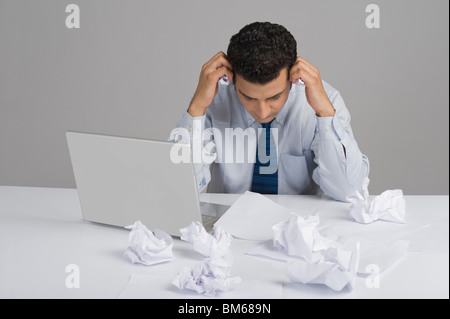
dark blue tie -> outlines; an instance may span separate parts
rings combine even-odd
[[[275,142],[272,134],[270,128],[272,122],[261,124],[263,128],[257,144],[256,159],[253,172],[253,177],[251,191],[263,194],[278,194],[278,175],[277,154]]]

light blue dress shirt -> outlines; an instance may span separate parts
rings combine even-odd
[[[278,162],[279,194],[325,194],[336,200],[345,201],[348,194],[356,190],[361,191],[363,180],[369,175],[369,162],[367,156],[361,153],[355,140],[350,125],[350,115],[339,92],[323,80],[324,88],[336,112],[334,117],[318,117],[307,101],[304,86],[292,85],[287,101],[272,123],[272,127],[277,129],[278,139],[277,148]],[[204,116],[192,117],[185,111],[172,133],[169,140],[192,144],[197,143],[202,144],[204,156],[193,165],[199,192],[206,189],[211,193],[242,193],[251,189],[253,169],[256,153],[256,144],[248,143],[243,147],[233,148],[232,154],[224,154],[226,130],[236,132],[253,128],[256,135],[260,132],[261,125],[247,112],[239,100],[233,84],[225,85],[219,83],[219,91]],[[198,136],[205,131],[214,133],[199,141]],[[232,156],[234,161],[226,160],[227,156]],[[242,155],[246,160],[236,160]]]

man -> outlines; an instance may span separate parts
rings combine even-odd
[[[187,110],[179,121],[176,129],[172,131],[171,140],[202,146],[202,153],[195,165],[195,172],[199,192],[207,187],[208,192],[223,193],[242,193],[248,190],[268,194],[321,194],[320,189],[327,195],[337,200],[345,201],[348,194],[355,190],[361,190],[363,181],[369,172],[369,162],[367,157],[361,153],[355,140],[350,125],[350,115],[339,92],[322,80],[318,69],[303,58],[297,56],[297,45],[295,39],[283,26],[266,22],[256,22],[246,26],[231,38],[227,53],[219,52],[202,67],[196,91]],[[246,161],[238,160],[245,153],[247,157]],[[241,141],[230,146],[230,141]]]

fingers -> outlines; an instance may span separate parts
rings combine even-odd
[[[201,78],[203,78],[209,83],[217,83],[222,76],[226,75],[231,82],[233,79],[233,73],[231,64],[228,60],[225,54],[221,51],[216,54],[216,55],[203,65],[201,74]]]
[[[207,108],[212,102],[218,91],[218,83],[220,78],[226,75],[231,82],[233,79],[233,73],[231,65],[223,52],[219,52],[212,58],[208,62],[203,65],[201,73],[200,73],[198,85],[190,104],[188,111],[191,116],[199,116],[205,114]]]
[[[290,82],[295,83],[297,79],[301,79],[306,85],[310,84],[315,84],[321,80],[319,70],[313,65],[301,57],[298,57],[294,65],[290,71]]]
[[[296,64],[299,63],[303,65],[308,66],[313,69],[318,69],[315,66],[310,63],[305,59],[299,56],[296,60]]]
[[[206,63],[204,64],[203,69],[204,72],[208,72],[208,71],[212,72],[215,70],[225,66],[231,70],[232,70],[232,68],[231,64],[228,60],[226,55],[224,52],[220,51],[212,58]]]
[[[219,79],[226,75],[227,76],[229,81],[232,82],[233,80],[233,71],[229,68],[225,66],[223,66],[210,73],[210,75],[214,82],[219,81]]]

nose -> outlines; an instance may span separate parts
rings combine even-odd
[[[258,113],[259,117],[263,119],[268,117],[271,113],[271,111],[269,105],[264,101],[258,103]]]

